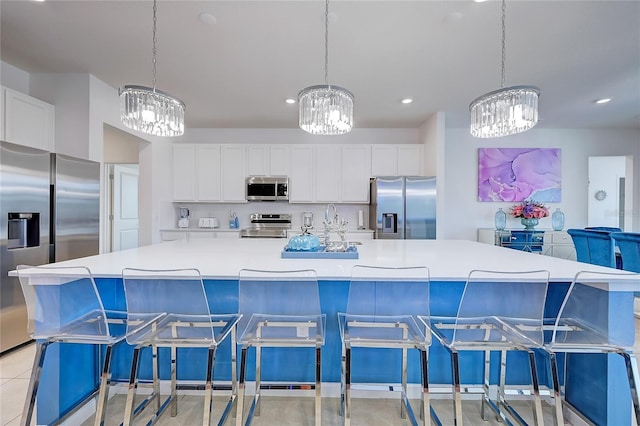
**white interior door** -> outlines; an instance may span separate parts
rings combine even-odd
[[[589,190],[588,199],[588,226],[598,226],[619,227],[623,229],[631,229],[632,223],[633,187],[632,156],[600,156],[600,157],[588,157]]]
[[[139,226],[138,217],[138,165],[115,164],[113,167],[113,190],[112,233],[112,251],[115,251],[138,247],[138,230]]]

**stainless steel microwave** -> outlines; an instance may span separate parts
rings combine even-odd
[[[289,201],[288,188],[288,177],[274,177],[254,176],[246,178],[246,197],[247,201]]]

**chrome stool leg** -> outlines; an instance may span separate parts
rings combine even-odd
[[[564,425],[564,419],[562,405],[562,399],[560,389],[559,378],[556,354],[552,352],[548,352],[551,371],[553,387],[554,397],[553,395],[554,403],[554,413],[557,425]]]
[[[402,353],[402,361],[401,384],[402,392],[400,400],[401,418],[406,420],[407,414],[407,410],[405,406],[406,401],[405,398],[407,395],[407,349],[408,348],[404,347],[401,349]],[[406,339],[407,330],[405,329],[403,330],[404,338]]]
[[[484,351],[484,383],[483,388],[484,392],[484,396],[481,403],[481,416],[484,421],[488,421],[486,414],[486,408],[488,404],[488,399],[490,399],[490,359],[491,351]]]
[[[316,378],[315,389],[315,425],[318,426],[322,425],[321,420],[321,346],[317,345],[315,350],[316,356],[316,365],[315,374]]]
[[[454,421],[454,425],[459,426],[463,424],[462,410],[461,395],[460,383],[459,364],[459,353],[455,350],[450,350],[452,362],[452,381],[453,389]]]
[[[133,418],[133,408],[134,402],[138,379],[137,378],[137,373],[138,365],[139,361],[140,347],[136,347],[134,350],[133,355],[130,376],[129,380],[128,391],[125,408],[124,415],[123,425],[128,426],[132,424]]]
[[[171,392],[170,396],[171,400],[171,417],[177,417],[177,394],[176,383],[177,379],[176,375],[177,359],[177,349],[175,346],[171,346],[170,350],[171,352]],[[158,400],[160,400],[160,394],[158,391]]]
[[[160,392],[159,373],[159,361],[158,348],[154,345],[152,345],[152,361],[153,383],[153,388],[155,403],[155,412],[159,411],[161,404]]]
[[[236,426],[242,426],[243,418],[245,390],[246,365],[247,351],[247,347],[243,346],[241,350],[240,374],[238,386],[238,390],[236,410]]]
[[[256,352],[256,362],[255,385],[255,403],[254,416],[260,416],[261,398],[261,348],[260,346],[256,346],[255,350]]]
[[[215,363],[215,359],[216,347],[210,347],[208,350],[207,369],[206,376],[204,402],[203,426],[207,426],[210,425],[211,412],[212,408],[212,381],[213,371]]]
[[[108,396],[108,390],[110,382],[110,365],[113,347],[112,345],[106,345],[105,358],[103,364],[102,373],[100,379],[98,398],[94,426],[100,426],[104,425],[105,415]]]
[[[422,348],[420,350],[420,358],[422,374],[422,386],[421,417],[423,421],[423,425],[427,426],[431,425],[431,415],[430,396],[429,392],[428,369],[428,349]]]
[[[631,353],[626,352],[621,354],[624,358],[630,387],[631,397],[632,401],[637,424],[640,425],[640,406],[638,392],[638,387],[640,384],[640,379],[637,362],[635,355]]]
[[[32,418],[41,376],[46,351],[50,342],[45,341],[43,342],[36,342],[36,352],[32,369],[32,373],[30,379],[27,392],[27,398],[24,405],[22,414],[21,425],[26,426],[30,425]]]
[[[531,390],[533,398],[533,406],[534,423],[537,425],[542,425],[544,424],[542,411],[542,407],[539,386],[538,378],[536,368],[535,359],[535,355],[532,350],[528,350],[528,355],[531,372],[531,376],[532,382]]]
[[[344,390],[345,394],[344,399],[343,418],[344,420],[343,422],[345,426],[350,426],[351,410],[351,347],[347,346],[345,349],[345,376],[344,378],[345,382],[345,386]]]

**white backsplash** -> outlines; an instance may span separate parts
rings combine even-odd
[[[317,232],[322,229],[322,223],[325,217],[325,212],[328,204],[307,204],[272,202],[252,202],[239,204],[225,203],[174,203],[175,211],[175,224],[168,224],[164,228],[176,228],[178,217],[178,207],[183,206],[190,208],[190,228],[198,228],[198,218],[205,217],[218,217],[221,229],[229,229],[229,211],[233,210],[237,213],[240,229],[250,226],[250,221],[249,217],[251,213],[290,213],[292,217],[292,229],[301,229],[303,212],[310,211],[314,214],[314,227]],[[338,214],[349,222],[349,229],[358,229],[358,212],[362,209],[364,218],[364,227],[368,229],[368,220],[369,204],[335,204]]]

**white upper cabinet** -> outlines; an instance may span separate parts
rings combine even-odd
[[[371,145],[342,145],[342,170],[341,177],[342,185],[341,202],[369,203],[369,182],[371,175]]]
[[[196,185],[196,200],[201,201],[220,201],[221,199],[221,151],[219,145],[206,145],[196,145],[196,172],[197,176]]]
[[[290,154],[290,145],[279,144],[277,145],[270,145],[270,152],[269,171],[271,176],[289,176]]]
[[[289,178],[289,198],[290,202],[314,202],[314,167],[313,147],[306,145],[292,145],[290,149]]]
[[[424,151],[423,145],[415,144],[402,144],[397,146],[397,160],[398,176],[422,176],[424,172],[424,157],[423,159]]]
[[[248,176],[288,176],[289,172],[289,145],[277,144],[275,145],[247,145],[247,170]]]
[[[196,199],[196,192],[195,187],[196,183],[195,156],[195,145],[191,144],[173,144],[173,201],[192,201]]]
[[[314,201],[319,202],[339,202],[341,199],[342,167],[342,145],[316,145],[314,160],[315,166],[314,170],[315,174],[314,178],[315,182],[315,194]]]
[[[24,94],[8,88],[3,88],[3,115],[2,119],[3,123],[2,127],[4,132],[4,140],[21,145],[53,152],[54,144],[54,129],[55,111],[54,106]]]
[[[247,145],[247,168],[248,176],[265,176],[269,175],[269,162],[270,158],[269,151],[269,145]]]
[[[221,161],[222,191],[221,201],[228,202],[246,202],[245,180],[247,175],[247,158],[245,145],[221,145]]]
[[[397,176],[397,149],[395,145],[385,144],[374,144],[371,149],[371,172],[372,176]]]
[[[371,172],[372,176],[420,176],[423,174],[424,154],[423,146],[418,144],[377,144],[372,146],[371,161]]]
[[[246,147],[242,145],[191,144],[173,144],[173,200],[183,202],[187,201],[196,202],[246,202],[244,185],[246,174]]]

